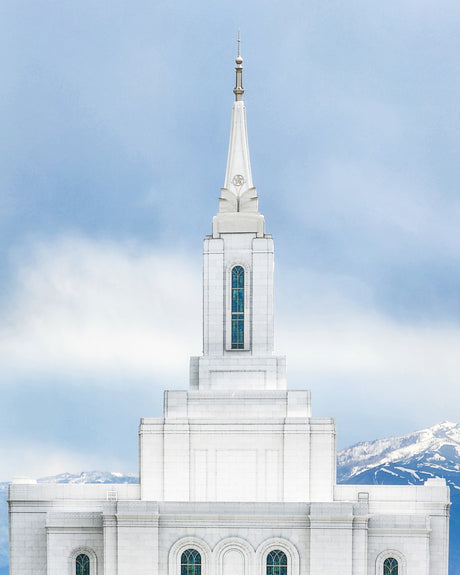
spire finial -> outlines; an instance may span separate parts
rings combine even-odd
[[[244,89],[242,85],[242,77],[243,65],[242,67],[243,59],[241,56],[241,44],[240,31],[238,31],[238,53],[237,57],[235,61],[236,63],[236,85],[233,91],[235,95],[235,101],[242,101],[242,96],[244,93]]]

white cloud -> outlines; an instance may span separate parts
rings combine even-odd
[[[200,353],[201,329],[200,264],[172,251],[161,251],[136,244],[93,241],[79,237],[63,237],[51,242],[42,242],[17,255],[17,288],[3,304],[3,326],[0,331],[0,357],[3,384],[13,383],[19,377],[33,383],[50,374],[57,375],[61,386],[78,382],[80,373],[91,374],[93,385],[106,385],[122,373],[126,380],[138,378],[169,388],[177,378],[183,387],[187,374],[189,355]],[[371,287],[353,278],[283,269],[283,284],[278,286],[277,313],[277,339],[279,351],[287,354],[289,385],[314,388],[316,401],[326,407],[328,415],[337,415],[341,408],[340,401],[348,401],[347,410],[360,422],[362,409],[379,419],[382,406],[391,406],[392,412],[407,420],[408,409],[416,402],[418,421],[411,412],[414,425],[422,427],[442,419],[456,419],[453,406],[460,403],[460,327],[454,324],[400,322],[375,310]],[[58,457],[54,469],[61,471],[66,468]]]
[[[201,333],[201,317],[200,270],[194,268],[184,255],[147,248],[139,244],[100,242],[74,236],[38,243],[17,255],[18,266],[16,290],[3,305],[0,339],[0,359],[4,373],[39,374],[53,372],[70,374],[82,371],[113,373],[122,370],[137,375],[154,375],[169,378],[173,375],[182,375],[191,354],[200,353]],[[283,285],[300,287],[297,296],[279,290],[281,299],[277,316],[277,340],[288,356],[290,369],[325,376],[408,377],[456,383],[460,376],[460,328],[455,325],[434,325],[401,323],[376,311],[373,305],[371,288],[352,278],[303,271],[285,270]]]
[[[297,370],[302,369],[314,374],[331,375],[402,378],[407,377],[456,383],[460,378],[460,326],[452,322],[436,323],[400,321],[382,313],[375,306],[371,287],[355,278],[331,273],[316,273],[309,270],[284,270],[283,283],[288,286],[278,314],[278,340],[281,347],[287,351],[290,365]]]
[[[453,323],[440,323],[418,321],[402,322],[381,313],[373,306],[371,290],[352,279],[331,274],[327,275],[315,274],[307,271],[298,273],[292,278],[287,271],[284,279],[290,285],[305,286],[297,298],[292,293],[281,304],[285,308],[278,316],[277,342],[281,351],[287,353],[288,379],[291,386],[313,389],[313,412],[340,418],[342,445],[344,436],[347,443],[424,427],[446,419],[458,420],[460,399],[460,326]]]
[[[73,375],[83,371],[113,373],[129,370],[132,375],[186,376],[188,356],[200,351],[200,274],[183,255],[157,251],[138,244],[89,241],[81,237],[63,237],[51,242],[39,242],[16,254],[17,284],[12,294],[3,304],[0,334],[0,358],[4,384],[10,376],[25,374],[32,377],[52,372]]]
[[[319,317],[310,317],[302,314],[290,322],[288,317],[282,321],[279,337],[282,347],[287,349],[289,354],[289,364],[297,371],[303,370],[311,375],[330,376],[357,376],[372,379],[392,378],[398,386],[408,379],[412,380],[416,378],[421,382],[430,382],[440,385],[455,385],[460,381],[460,328],[452,326],[427,326],[405,325],[379,315],[365,312],[351,312]]]

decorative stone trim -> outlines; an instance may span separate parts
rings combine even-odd
[[[196,549],[201,554],[201,575],[207,575],[210,573],[211,557],[211,550],[207,543],[201,539],[194,537],[185,537],[177,541],[171,548],[169,554],[169,575],[179,575],[181,572],[181,556],[184,551],[190,548]]]
[[[398,562],[398,575],[406,575],[407,571],[407,568],[405,556],[400,552],[396,550],[392,549],[388,549],[383,551],[377,556],[376,561],[376,566],[375,575],[383,575],[383,569],[384,563],[387,558],[395,558]]]
[[[68,571],[69,575],[75,575],[76,571],[75,568],[75,562],[78,555],[83,554],[87,555],[90,561],[90,575],[97,575],[98,571],[97,556],[93,549],[85,546],[81,546],[74,549],[71,553],[69,557],[68,564]]]
[[[236,537],[223,538],[219,543],[217,543],[213,550],[214,564],[214,572],[218,575],[223,575],[223,563],[225,554],[229,551],[236,550],[242,554],[244,559],[244,571],[243,575],[247,575],[254,572],[253,566],[255,557],[255,552],[253,548],[246,540]]]
[[[292,543],[285,539],[279,538],[270,538],[261,543],[257,549],[256,554],[256,565],[259,573],[266,573],[266,561],[269,553],[274,550],[281,550],[286,554],[287,558],[288,575],[300,575],[300,562],[299,553],[296,547]]]

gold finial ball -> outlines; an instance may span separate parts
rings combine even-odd
[[[235,61],[237,65],[241,65],[243,62],[243,58],[240,56],[238,56]]]

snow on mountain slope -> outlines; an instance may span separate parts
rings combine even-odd
[[[60,483],[83,484],[91,483],[108,484],[139,483],[139,477],[132,473],[124,474],[116,472],[86,471],[79,474],[64,473],[54,476],[41,478],[36,481],[39,483]]]
[[[368,442],[363,442],[342,450],[338,454],[338,463],[340,482],[351,483],[352,478],[372,469],[388,467],[398,463],[402,468],[406,467],[412,470],[413,483],[422,483],[427,477],[418,477],[414,466],[417,467],[421,464],[429,466],[433,471],[433,475],[446,471],[452,473],[459,473],[460,481],[460,425],[450,422],[443,422],[430,428],[405,435]]]

